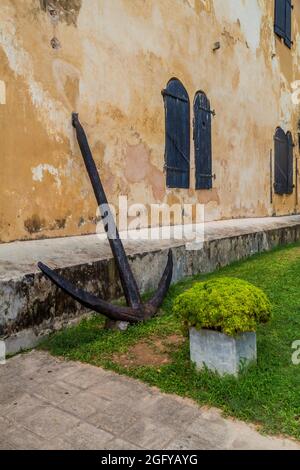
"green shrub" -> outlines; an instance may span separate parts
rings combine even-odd
[[[254,332],[259,323],[265,323],[271,318],[271,305],[266,295],[262,290],[243,280],[232,278],[217,278],[206,282],[196,283],[193,287],[177,297],[173,306],[173,311],[176,315],[180,316],[183,321],[185,328],[194,327],[197,329],[209,329],[222,332],[228,335],[234,336],[243,332]]]

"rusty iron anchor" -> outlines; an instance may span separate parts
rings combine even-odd
[[[127,306],[114,305],[101,299],[94,295],[87,292],[80,288],[75,287],[72,283],[44,264],[39,261],[38,266],[45,276],[66,293],[85,307],[105,316],[110,320],[114,322],[121,322],[134,323],[146,321],[155,315],[159,309],[169,288],[172,279],[173,267],[173,262],[172,251],[169,249],[167,264],[159,284],[156,292],[148,302],[143,304],[138,287],[130,266],[117,228],[108,204],[107,198],[98,173],[88,142],[85,132],[79,120],[78,114],[72,113],[72,124],[75,129],[78,142],[84,161],[94,192],[110,245],[119,274],[127,305]]]

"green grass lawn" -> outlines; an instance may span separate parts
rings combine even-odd
[[[107,368],[131,376],[158,387],[163,391],[189,397],[199,403],[217,406],[227,414],[259,425],[263,432],[288,435],[300,439],[300,367],[292,364],[292,343],[300,338],[300,243],[266,254],[255,256],[244,262],[236,263],[213,274],[187,279],[171,287],[162,309],[162,315],[153,319],[147,323],[130,327],[126,333],[103,330],[104,319],[98,316],[81,322],[78,326],[67,329],[52,336],[42,347],[53,354]],[[135,344],[144,341],[153,341],[153,338],[163,338],[175,334],[181,334],[181,326],[171,313],[173,300],[179,293],[188,288],[196,281],[221,276],[231,276],[247,280],[264,290],[272,301],[273,317],[271,323],[258,327],[258,365],[248,370],[237,379],[230,377],[221,378],[210,372],[197,372],[189,360],[189,344],[187,338],[170,351],[171,362],[156,366],[122,366],[116,359],[118,354],[124,353]]]

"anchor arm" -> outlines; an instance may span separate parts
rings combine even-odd
[[[166,295],[172,280],[173,268],[173,261],[172,250],[170,249],[168,253],[168,259],[166,267],[157,289],[156,293],[154,295],[147,304],[152,307],[155,311],[156,313],[160,306],[161,306]]]
[[[85,307],[104,315],[110,319],[116,321],[124,321],[134,323],[139,321],[140,312],[128,307],[117,306],[104,301],[93,295],[88,293],[81,289],[76,287],[70,282],[47,266],[40,262],[38,265],[39,269],[56,285]]]

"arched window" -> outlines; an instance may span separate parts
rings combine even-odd
[[[172,188],[189,188],[190,178],[190,106],[188,94],[181,82],[178,79],[174,78],[168,82],[166,89],[162,91],[165,107],[165,130],[166,134],[165,155],[165,167],[166,171],[167,187]]]
[[[274,138],[275,150],[275,181],[274,185],[275,193],[280,195],[287,194],[291,194],[293,191],[293,141],[292,134],[289,132],[285,133],[282,128],[278,127],[276,130]]]
[[[210,108],[210,102],[204,92],[200,91],[195,95],[194,104],[194,134],[195,156],[196,184],[196,189],[212,189],[212,150],[211,127],[211,118],[212,112]]]

